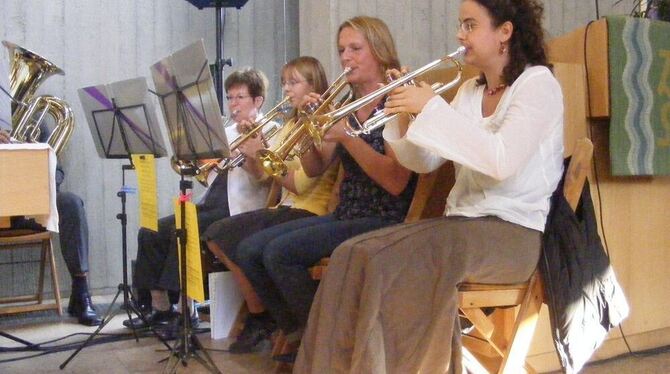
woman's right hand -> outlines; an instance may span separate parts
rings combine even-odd
[[[10,133],[5,130],[0,129],[0,144],[7,144],[11,142],[10,139]]]
[[[311,112],[310,107],[317,107],[319,106],[323,103],[319,94],[315,92],[311,92],[303,97],[299,106],[301,110],[309,112]]]

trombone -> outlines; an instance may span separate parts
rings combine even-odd
[[[350,103],[328,113],[321,115],[314,115],[310,117],[310,122],[320,131],[312,133],[315,138],[315,143],[320,143],[325,133],[340,120],[355,112],[363,107],[388,94],[396,88],[406,84],[413,84],[415,78],[428,71],[431,70],[445,62],[452,62],[458,69],[458,74],[453,80],[445,84],[441,83],[436,83],[431,86],[438,94],[446,91],[455,85],[460,81],[462,73],[462,65],[456,59],[465,52],[465,47],[461,46],[455,51],[439,59],[437,59],[423,66],[356,100]],[[397,115],[388,116],[381,112],[376,114],[358,128],[354,128],[347,124],[348,128],[347,133],[352,136],[356,136],[364,133],[368,133],[373,130],[382,126],[392,119],[396,118]]]
[[[313,143],[314,137],[311,132],[318,132],[318,128],[313,128],[310,124],[309,117],[313,115],[318,115],[327,109],[345,87],[347,85],[346,76],[352,70],[348,66],[326,90],[320,97],[320,104],[312,103],[308,104],[306,109],[298,114],[292,122],[291,131],[274,150],[265,149],[259,150],[257,154],[262,166],[266,173],[274,177],[285,176],[288,171],[285,160],[300,156],[305,153]]]

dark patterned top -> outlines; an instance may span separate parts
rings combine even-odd
[[[336,218],[342,220],[369,217],[381,217],[391,222],[402,222],[409,208],[417,180],[416,174],[413,173],[404,191],[398,196],[393,196],[369,177],[342,145],[338,144],[336,151],[341,160],[345,173],[339,190],[339,202],[334,213]],[[369,134],[359,136],[378,153],[385,154],[384,140],[382,134],[384,128],[379,128]],[[355,121],[352,114],[347,120]],[[383,109],[383,101],[379,108]]]

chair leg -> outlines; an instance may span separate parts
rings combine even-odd
[[[36,296],[37,304],[43,304],[44,284],[44,278],[47,258],[49,250],[47,243],[44,240],[41,245],[40,263],[39,268],[39,273]]]
[[[47,248],[51,270],[52,283],[53,287],[52,287],[56,301],[56,305],[59,316],[62,316],[63,312],[62,309],[58,276],[53,248],[51,244],[51,240],[45,241]]]
[[[526,295],[521,305],[514,328],[515,333],[511,337],[511,343],[507,350],[503,356],[503,361],[499,373],[512,374],[523,372],[524,368],[528,372],[534,372],[534,369],[528,364],[524,362],[531,344],[539,317],[539,313],[543,302],[543,292],[542,285],[538,276],[534,276],[529,287],[529,291]]]

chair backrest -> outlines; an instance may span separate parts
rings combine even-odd
[[[565,177],[563,192],[566,199],[573,211],[576,210],[583,188],[586,179],[589,174],[593,152],[593,143],[587,138],[580,138],[576,143]]]
[[[405,218],[405,223],[410,223],[415,222],[421,219],[433,218],[442,216],[444,213],[446,198],[455,181],[455,171],[452,162],[445,162],[441,167],[429,173],[420,174],[410,207]]]

